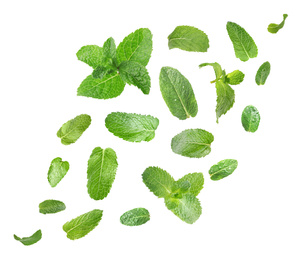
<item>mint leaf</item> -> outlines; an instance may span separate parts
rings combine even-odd
[[[117,50],[117,64],[121,64],[121,62],[126,61],[132,61],[137,62],[145,66],[147,65],[151,56],[152,48],[152,35],[149,29],[145,28],[141,28],[132,33],[123,39],[123,41],[118,45]]]
[[[99,223],[102,217],[103,211],[98,209],[96,209],[81,215],[67,222],[63,225],[63,230],[67,233],[67,237],[72,240],[78,239],[83,237],[86,235],[96,227]]]
[[[256,132],[258,128],[260,120],[260,115],[256,107],[249,105],[250,106],[246,106],[242,113],[241,119],[242,125],[246,131],[251,132]]]
[[[204,181],[203,174],[201,173],[189,173],[181,178],[175,182],[174,190],[176,190],[180,189],[181,193],[185,193],[188,192],[196,196],[199,194],[203,187]],[[184,189],[184,186],[188,186],[188,189]]]
[[[185,130],[174,137],[172,138],[171,145],[172,151],[177,154],[188,157],[193,158],[199,158],[204,157],[210,153],[211,151],[211,143],[213,142],[214,138],[212,134],[204,130],[200,129],[187,129],[189,130]]]
[[[202,213],[202,209],[201,205],[199,201],[194,195],[190,193],[187,193],[182,196],[182,198],[178,198],[166,197],[165,199],[165,203],[166,207],[182,220],[189,224],[193,224],[194,222],[198,220],[198,219]]]
[[[238,58],[242,61],[246,61],[250,58],[252,58],[257,57],[258,53],[258,50],[256,45],[254,41],[250,35],[246,32],[244,28],[243,28],[237,24],[232,22],[228,22],[226,26],[228,34],[233,44],[234,49],[236,57]]]
[[[238,164],[237,160],[231,159],[225,159],[212,166],[209,171],[210,177],[213,180],[219,180],[224,178],[228,176],[233,173],[236,168],[237,168]]]
[[[221,66],[216,62],[212,63],[203,63],[199,65],[199,69],[200,68],[207,66],[211,66],[213,67],[215,72],[216,80],[222,77],[223,76],[223,72]]]
[[[175,182],[173,178],[169,173],[162,169],[158,167],[149,167],[143,172],[142,177],[143,181],[150,191],[154,193],[158,198],[163,198],[168,196],[171,194],[174,183]]]
[[[116,52],[116,47],[114,39],[111,37],[104,42],[103,48],[102,65],[110,69],[116,69],[117,65]]]
[[[149,94],[151,85],[151,82],[150,77],[146,68],[141,64],[137,62],[131,61],[123,61],[119,66],[119,71],[122,79],[130,85],[132,85],[136,86],[145,94]]]
[[[128,113],[117,112],[113,112],[107,116],[105,120],[105,124],[108,130],[116,136],[130,142],[135,142],[148,141],[152,140],[155,136],[155,131],[159,124],[159,120],[156,118],[149,115],[143,115]]]
[[[182,50],[196,52],[206,52],[209,47],[209,40],[207,35],[202,31],[192,26],[177,26],[173,32],[168,36],[168,43],[169,49],[178,48]]]
[[[65,204],[63,202],[56,200],[45,200],[39,204],[39,212],[43,214],[51,214],[59,212],[65,210],[66,208]]]
[[[103,52],[102,48],[96,45],[86,45],[88,46],[83,46],[76,54],[78,59],[83,62],[94,68],[95,68],[102,63],[102,60]]]
[[[264,85],[270,72],[270,64],[267,60],[267,62],[264,62],[259,68],[256,74],[255,81],[257,85]]]
[[[86,129],[90,126],[91,122],[91,118],[89,115],[85,114],[80,114],[82,115],[77,116],[73,119],[70,120],[62,125],[62,127],[58,130],[57,135],[61,139],[61,143],[65,145],[68,145],[76,142]]]
[[[216,111],[217,123],[218,123],[219,118],[229,110],[233,105],[235,101],[235,94],[233,89],[227,84],[220,80],[216,82],[216,86],[217,100]]]
[[[15,240],[19,241],[24,245],[28,246],[34,244],[39,241],[42,237],[42,233],[41,230],[37,230],[39,231],[36,231],[33,235],[29,237],[25,237],[21,238],[15,235],[14,236]]]
[[[272,23],[268,25],[268,29],[267,27],[268,32],[273,33],[273,34],[278,32],[280,29],[284,27],[284,25],[285,21],[288,16],[287,14],[283,14],[283,21],[279,24]]]
[[[111,74],[118,70],[117,69],[115,70],[111,68],[108,68],[104,66],[100,65],[101,66],[97,66],[94,70],[92,74],[92,77],[96,79],[103,79],[103,77],[109,74]]]
[[[90,197],[96,200],[101,200],[105,198],[109,193],[115,178],[116,173],[118,165],[117,161],[117,157],[115,152],[112,148],[107,148],[104,150],[97,146],[93,151],[88,161],[87,176],[88,181],[87,182],[87,187]]]
[[[242,73],[242,72],[238,70],[234,70],[233,72],[227,74],[226,77],[225,82],[230,84],[233,85],[237,85],[241,83],[244,79],[244,73]]]
[[[125,85],[119,73],[115,72],[111,73],[104,76],[103,75],[102,79],[98,78],[94,78],[91,74],[85,79],[83,81],[79,87],[77,91],[77,95],[79,96],[83,96],[95,98],[100,99],[108,99],[113,98],[118,96],[123,92]]]
[[[120,220],[121,224],[129,226],[138,226],[144,224],[148,221],[150,220],[150,215],[148,210],[144,208],[135,208],[133,209],[128,211],[123,214],[120,218]]]
[[[197,101],[196,101],[194,93],[190,83],[179,71],[173,68],[169,67],[162,67],[160,74],[160,88],[163,98],[169,109],[172,114],[181,120],[186,119],[190,117],[195,117],[198,111]]]
[[[63,178],[65,176],[69,169],[69,163],[66,161],[62,161],[62,159],[60,157],[56,157],[58,158],[53,159],[49,168],[48,175],[48,181],[51,186],[51,187],[55,187]]]

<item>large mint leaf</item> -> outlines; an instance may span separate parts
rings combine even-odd
[[[194,158],[199,158],[204,157],[210,153],[211,151],[211,143],[213,142],[214,138],[212,134],[204,130],[200,129],[187,129],[172,138],[171,145],[172,151],[177,154],[179,154],[183,156]]]
[[[166,197],[170,195],[172,191],[174,183],[175,182],[173,178],[169,173],[162,169],[158,167],[149,167],[143,172],[142,177],[144,184],[148,187],[150,191],[154,193],[157,197],[162,198]]]
[[[174,192],[178,191],[179,189],[181,193],[189,192],[195,196],[196,196],[199,194],[203,187],[204,181],[203,174],[201,173],[189,173],[181,178],[175,182],[174,188]],[[185,192],[182,191],[183,185],[186,183],[190,184],[189,185]]]
[[[137,62],[131,61],[123,61],[119,66],[119,71],[121,76],[124,81],[131,85],[137,86],[144,94],[149,94],[151,85],[151,82],[150,77],[146,68],[141,64]]]
[[[91,118],[89,115],[85,114],[80,114],[82,115],[77,116],[73,119],[70,120],[62,125],[62,127],[58,130],[57,135],[61,140],[61,144],[68,145],[76,142],[86,129],[90,126],[91,122]]]
[[[128,113],[117,112],[113,112],[107,116],[105,120],[105,124],[108,130],[116,136],[124,140],[132,142],[151,141],[155,136],[155,131],[159,124],[159,120],[156,118],[149,115],[143,115]]]
[[[79,96],[83,96],[95,98],[100,99],[108,99],[113,98],[118,96],[123,92],[125,85],[119,73],[115,72],[112,73],[105,76],[101,78],[103,79],[98,78],[94,78],[91,74],[85,79],[83,81],[79,87],[77,91],[77,95]]]
[[[41,230],[37,230],[39,231],[36,231],[33,235],[29,237],[25,237],[21,238],[15,235],[14,236],[15,240],[20,241],[23,245],[28,246],[34,244],[39,241],[42,237],[42,233]]]
[[[39,204],[39,212],[43,214],[51,214],[59,212],[65,210],[66,208],[65,204],[63,202],[56,200],[45,200]]]
[[[270,64],[267,60],[267,62],[264,62],[259,68],[257,72],[255,77],[255,81],[257,85],[264,85],[270,72]]]
[[[115,178],[116,172],[118,166],[116,154],[114,150],[110,148],[102,149],[100,147],[96,147],[93,151],[88,161],[87,176],[88,181],[87,182],[87,187],[90,197],[96,200],[101,200],[105,198],[109,193]]]
[[[250,58],[252,58],[257,57],[258,53],[258,50],[256,45],[254,41],[250,35],[246,32],[244,28],[243,28],[237,24],[232,22],[228,22],[226,26],[228,34],[233,44],[234,49],[236,57],[238,58],[242,61],[246,61]]]
[[[95,68],[101,64],[102,63],[103,49],[100,47],[96,45],[86,45],[88,46],[83,46],[76,54],[78,59],[83,62],[94,68]]]
[[[120,220],[121,224],[129,226],[138,226],[144,224],[148,221],[150,220],[150,215],[148,210],[144,208],[135,208],[133,209],[128,211],[121,215]]]
[[[218,80],[216,83],[217,103],[216,107],[216,111],[217,123],[218,123],[219,118],[229,110],[233,105],[235,101],[235,95],[234,91],[228,84],[223,82],[222,80]]]
[[[60,157],[56,157],[58,158],[53,159],[49,168],[48,175],[48,181],[51,186],[51,187],[55,187],[63,178],[65,176],[69,169],[69,163],[66,161],[62,161],[62,159]]]
[[[259,126],[260,120],[260,116],[259,112],[255,106],[250,105],[245,107],[242,113],[241,119],[242,125],[247,132],[252,132],[252,133],[256,132]]]
[[[162,67],[160,74],[160,88],[163,98],[169,109],[172,114],[181,120],[186,119],[190,117],[195,117],[198,111],[198,107],[193,90],[189,81],[177,70],[173,68],[169,67]]]
[[[238,164],[237,160],[231,159],[225,159],[212,166],[209,171],[210,177],[213,180],[219,180],[224,178],[228,176],[233,173],[236,168],[237,168]]]
[[[98,209],[96,209],[81,215],[70,221],[66,222],[63,226],[63,230],[67,233],[67,237],[72,240],[78,239],[83,237],[86,235],[96,227],[99,223],[102,217],[103,211]]]
[[[178,48],[182,50],[196,52],[206,52],[209,47],[209,40],[207,35],[202,31],[192,26],[177,26],[173,32],[168,36],[168,43],[169,49]]]
[[[278,32],[278,31],[284,27],[285,21],[288,16],[287,14],[283,14],[283,21],[279,24],[272,23],[268,25],[268,29],[267,27],[268,32],[273,33],[273,34]]]
[[[166,197],[165,199],[165,203],[168,209],[170,210],[177,216],[182,220],[189,224],[193,224],[194,222],[198,220],[198,219],[202,213],[202,209],[201,205],[199,201],[194,195],[190,193],[187,193],[182,196],[182,198],[178,198]]]
[[[117,49],[117,63],[119,64],[124,61],[128,61],[128,60],[137,62],[145,66],[147,65],[151,56],[152,48],[152,35],[149,29],[145,28],[141,28],[132,33],[126,37],[124,39],[118,46]]]

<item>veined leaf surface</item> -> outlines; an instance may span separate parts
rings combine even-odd
[[[69,163],[66,161],[62,161],[62,159],[60,157],[56,157],[58,158],[53,159],[49,168],[48,175],[48,181],[51,186],[51,187],[55,187],[63,178],[65,176],[69,169]]]
[[[100,47],[96,45],[85,45],[87,46],[83,46],[77,53],[77,58],[81,61],[87,64],[93,68],[95,68],[101,64],[102,62],[103,51],[102,47]]]
[[[237,160],[231,159],[225,159],[212,166],[209,171],[210,177],[213,180],[219,180],[224,178],[228,176],[233,173],[236,168],[237,168],[238,164]]]
[[[120,220],[121,224],[129,226],[138,226],[144,224],[148,221],[150,220],[150,215],[148,210],[144,208],[135,208],[133,209],[128,211],[123,214],[120,218]]]
[[[39,204],[39,212],[43,214],[51,214],[59,212],[65,210],[66,208],[65,204],[63,202],[56,200],[45,200]]]
[[[41,230],[39,230],[34,233],[34,234],[29,237],[25,237],[21,238],[15,235],[14,236],[15,240],[20,241],[23,245],[28,246],[36,243],[42,238],[42,234]]]
[[[256,74],[255,81],[257,85],[264,85],[270,72],[270,64],[267,60],[267,62],[264,62],[259,68]]]
[[[256,132],[259,126],[260,120],[260,116],[259,112],[255,106],[250,105],[245,107],[242,113],[241,119],[242,125],[247,132],[252,132],[252,133]]]

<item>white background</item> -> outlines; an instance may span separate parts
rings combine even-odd
[[[0,186],[1,212],[0,259],[14,259],[173,259],[241,260],[260,259],[303,259],[302,244],[303,220],[302,128],[302,16],[298,1],[158,1],[54,1],[2,1],[0,7],[1,37],[1,101],[1,179]],[[153,51],[148,67],[152,82],[150,94],[145,96],[137,87],[127,85],[121,96],[109,101],[76,96],[76,91],[82,80],[93,71],[89,66],[77,60],[76,53],[83,45],[96,44],[102,46],[107,37],[114,37],[117,46],[129,33],[145,26],[153,32]],[[156,198],[141,181],[141,174],[148,166],[160,166],[177,179],[190,172],[203,172],[205,179],[204,188],[199,195],[203,210],[201,217],[192,226],[183,222],[165,207],[163,199]],[[191,82],[198,103],[199,111],[196,117],[183,121],[172,116],[162,98],[158,82],[161,66],[171,66],[178,69]],[[91,152],[96,146],[113,148],[117,152],[119,167],[111,192],[103,201],[91,200],[86,189],[86,166]],[[113,111],[130,112],[154,115],[161,121],[154,138],[151,142],[131,143],[115,137],[104,126],[104,118]],[[198,65],[204,62],[218,62],[227,73],[237,69],[245,72],[245,81],[235,87],[236,101],[232,109],[216,123],[215,111],[216,99],[215,86],[209,82],[215,78],[211,66],[199,70]],[[201,128],[213,133],[215,138],[210,155],[200,159],[187,158],[173,153],[170,147],[171,137],[188,128]],[[178,49],[168,50],[167,37],[177,25],[191,25],[203,30],[210,38],[210,47],[207,53],[190,53]],[[259,50],[259,56],[244,63],[237,59],[226,30],[227,21],[235,22],[245,28],[255,41]],[[68,240],[62,226],[65,222],[94,208],[104,210],[103,218],[97,227],[85,237],[75,241]],[[63,123],[82,113],[91,114],[92,124],[76,143],[68,146],[62,145],[56,133]],[[57,187],[51,188],[47,180],[47,173],[51,160],[57,156],[70,162],[70,170]],[[150,211],[151,220],[144,225],[136,227],[122,226],[119,221],[120,215],[134,207],[145,207]],[[240,165],[231,176],[216,182],[210,180],[208,170],[214,164],[226,158],[237,159]],[[241,113],[246,105],[255,105],[262,116],[257,133],[246,133],[241,124]],[[44,199],[57,199],[66,203],[66,210],[53,215],[41,215],[37,207]],[[257,86],[254,79],[257,70],[264,61],[270,61],[272,69],[265,86]],[[23,237],[32,235],[39,228],[44,236],[37,244],[27,247],[13,239],[13,234]],[[267,32],[268,23],[281,23],[283,12],[289,15],[284,28],[274,35]]]

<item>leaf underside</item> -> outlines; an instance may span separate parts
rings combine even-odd
[[[51,187],[55,187],[63,178],[65,176],[69,169],[69,163],[66,161],[62,161],[62,159],[60,157],[56,157],[58,158],[53,159],[49,168],[48,175],[48,181],[51,186]]]
[[[264,62],[259,68],[256,74],[255,81],[257,85],[264,85],[270,72],[270,64],[267,60],[267,62]]]
[[[29,237],[25,237],[21,238],[15,235],[14,236],[15,240],[20,241],[23,245],[28,246],[36,243],[42,238],[42,234],[41,230],[39,230],[34,233],[34,234]]]
[[[121,215],[120,220],[121,224],[129,226],[138,226],[144,224],[148,221],[150,220],[150,215],[148,210],[144,208],[135,208],[133,209],[128,211]]]
[[[43,214],[52,214],[65,210],[66,208],[65,204],[63,202],[56,200],[45,200],[39,204],[39,212]]]

